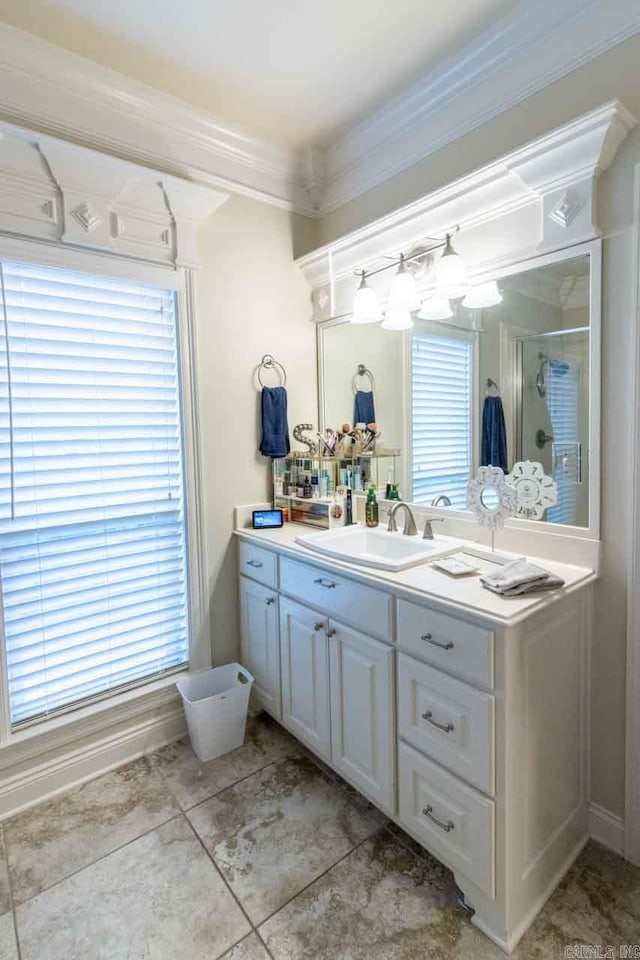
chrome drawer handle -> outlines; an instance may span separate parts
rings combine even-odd
[[[314,625],[314,631],[317,632],[323,629],[324,629],[325,624],[322,622],[316,622]]]
[[[433,718],[432,711],[429,710],[422,714],[422,718],[433,726],[446,733],[452,732],[455,728],[453,723],[449,722],[443,723]]]
[[[332,589],[336,587],[336,583],[328,580],[325,580],[321,577],[314,579],[313,583],[319,585],[328,589]]]
[[[274,597],[270,597],[265,600],[267,606],[271,605],[275,603],[275,599]]]
[[[251,559],[247,561],[247,565],[257,568],[262,568],[263,566],[263,562]]]
[[[445,650],[449,650],[454,648],[454,644],[452,641],[448,641],[444,642],[434,639],[431,633],[428,633],[421,636],[422,640]]]
[[[427,817],[435,824],[447,833],[455,829],[455,825],[451,820],[444,822],[433,815],[433,808],[430,804],[423,809],[422,813]]]

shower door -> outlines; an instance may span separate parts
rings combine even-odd
[[[539,461],[546,473],[554,478],[558,487],[558,500],[555,506],[548,509],[545,519],[552,522],[583,526],[588,525],[588,448],[589,398],[588,392],[589,336],[587,329],[553,332],[523,339],[519,345],[520,410],[517,420],[517,459]]]

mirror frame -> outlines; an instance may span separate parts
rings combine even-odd
[[[546,521],[509,518],[504,525],[515,529],[567,535],[578,538],[596,540],[600,539],[600,459],[601,411],[602,267],[602,239],[597,239],[567,247],[535,257],[486,270],[472,278],[476,281],[498,280],[524,272],[589,254],[590,262],[589,305],[590,309],[589,366],[589,448],[588,452],[589,484],[588,496],[589,508],[589,524],[585,527],[553,523]],[[323,432],[326,426],[324,333],[329,329],[350,322],[350,317],[345,315],[320,322],[316,325],[317,393],[319,428]],[[447,508],[447,516],[469,520],[473,515],[470,511]],[[511,394],[512,386],[511,382],[503,393]],[[407,333],[402,333],[403,338],[408,342]]]

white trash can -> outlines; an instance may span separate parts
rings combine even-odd
[[[201,761],[208,761],[240,747],[244,741],[249,699],[254,677],[238,662],[223,666],[199,671],[180,679],[176,685],[182,697],[190,739],[195,753]]]

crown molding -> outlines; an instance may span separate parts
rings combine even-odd
[[[623,0],[539,0],[535,3],[519,4],[515,11],[364,120],[326,150],[324,156],[324,190],[319,207],[321,217],[374,188],[476,128],[629,37],[640,31],[640,7]]]
[[[202,222],[229,198],[228,193],[55,138],[0,121],[0,232],[33,239],[53,242],[115,254],[123,257],[176,267],[197,268],[198,264],[197,232]]]
[[[220,123],[204,111],[3,22],[0,26],[0,120],[38,131],[180,177],[309,215],[313,214],[313,204],[302,181],[301,158],[293,151],[260,141]]]
[[[424,243],[424,238],[442,236],[458,224],[462,230],[454,245],[465,258],[471,275],[479,278],[498,269],[543,253],[586,242],[601,235],[596,216],[595,195],[596,178],[610,165],[620,144],[637,122],[622,103],[614,100],[531,142],[496,161],[296,260],[312,290],[316,322],[351,312],[355,269],[372,269],[381,258],[406,253]],[[375,276],[368,281],[384,296],[385,282]],[[426,291],[430,286],[429,276],[418,283]]]

